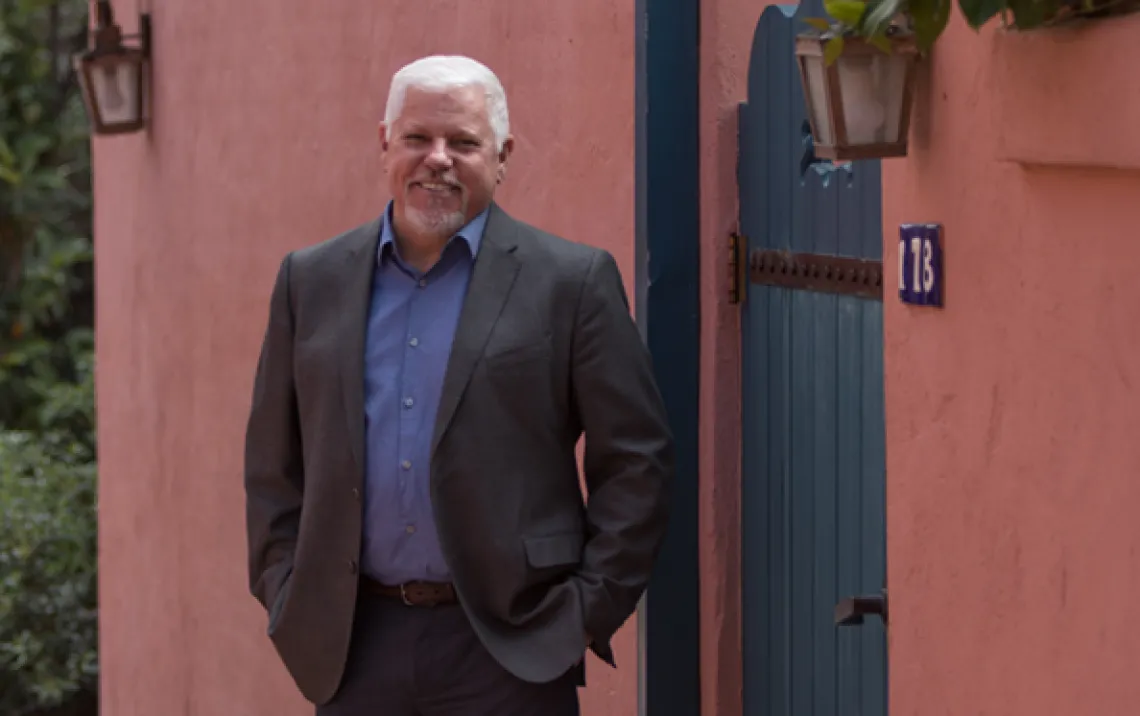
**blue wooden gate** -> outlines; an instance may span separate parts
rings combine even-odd
[[[771,6],[763,13],[756,31],[750,61],[747,102],[741,106],[739,129],[740,228],[746,244],[748,278],[743,307],[743,493],[744,703],[747,716],[882,716],[886,714],[885,503],[881,264],[882,231],[880,165],[875,160],[839,167],[814,159],[793,48],[794,35],[806,28],[802,17],[823,15],[818,0],[807,0],[800,8]],[[836,606],[846,597],[869,595],[868,599],[848,603],[851,626],[836,625]],[[884,614],[860,621],[859,612],[882,607]]]

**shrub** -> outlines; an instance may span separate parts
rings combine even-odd
[[[59,716],[93,712],[97,681],[96,558],[96,481],[92,370],[93,364],[90,163],[86,121],[68,58],[86,43],[87,0],[0,0],[0,713],[4,716]]]
[[[52,431],[37,435],[30,432],[0,431],[0,503],[5,517],[0,523],[0,714],[20,716],[66,702],[77,694],[94,689],[97,679],[97,659],[95,466],[90,447],[66,432]]]

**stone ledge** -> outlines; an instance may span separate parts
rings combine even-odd
[[[1140,82],[1134,81],[1136,68],[1140,68],[1140,14],[1092,21],[1079,26],[1025,32],[997,31],[993,44],[992,68],[998,159],[1032,165],[1140,169]]]

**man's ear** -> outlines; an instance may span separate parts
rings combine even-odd
[[[378,137],[380,144],[381,150],[385,152],[388,150],[389,146],[388,130],[384,122],[380,122],[378,126]]]
[[[513,151],[514,145],[513,137],[509,136],[504,140],[498,156],[497,183],[502,183],[505,179],[507,167],[507,162]]]

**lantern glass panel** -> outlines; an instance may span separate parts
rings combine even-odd
[[[843,54],[836,63],[846,133],[847,145],[854,146],[899,142],[906,79],[910,56],[901,52],[888,54],[880,52]]]
[[[141,118],[141,108],[142,104],[138,95],[140,89],[139,74],[141,70],[141,63],[135,58],[123,55],[105,59],[92,65],[89,77],[91,84],[91,95],[98,107],[102,122],[107,125],[116,125],[137,123]]]

